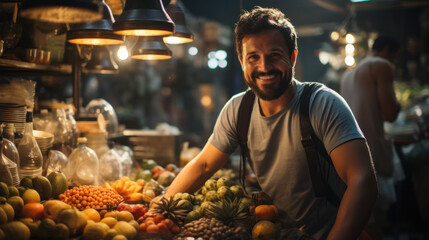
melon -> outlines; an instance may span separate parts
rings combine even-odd
[[[46,177],[42,176],[37,176],[32,179],[33,190],[34,189],[39,193],[41,200],[46,200],[52,197],[52,187],[50,182]]]
[[[65,175],[61,172],[52,172],[47,177],[52,187],[52,197],[54,198],[58,198],[58,196],[66,191],[68,186],[67,179]]]

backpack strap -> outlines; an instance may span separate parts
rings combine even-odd
[[[239,179],[240,183],[243,188],[243,190],[247,193],[245,186],[246,166],[246,160],[249,156],[249,150],[247,144],[247,139],[248,141],[247,135],[250,123],[251,115],[253,108],[254,101],[255,95],[252,90],[248,89],[243,97],[239,107],[237,121],[237,133],[240,147],[241,151],[240,160]]]
[[[309,116],[309,106],[310,98],[316,86],[315,84],[305,84],[300,100],[300,115],[301,137],[301,141],[306,153],[307,160],[312,183],[316,198],[317,197],[321,197],[326,195],[326,190],[323,178],[321,166],[320,167],[318,152],[313,138],[314,134],[313,128],[312,128]]]
[[[309,104],[311,95],[319,84],[315,83],[311,83],[309,84],[305,84],[300,100],[300,115],[301,137],[301,141],[306,153],[307,160],[312,183],[314,191],[316,197],[324,197],[335,206],[338,208],[340,204],[341,200],[329,184],[325,172],[327,168],[322,167],[322,160],[329,161],[329,164],[333,166],[332,161],[322,144],[315,134],[310,121],[309,112]]]

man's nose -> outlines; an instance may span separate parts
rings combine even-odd
[[[267,72],[271,70],[272,70],[272,64],[269,58],[270,57],[264,56],[260,58],[259,69],[259,71],[263,72]]]

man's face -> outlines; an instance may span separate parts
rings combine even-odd
[[[242,66],[244,77],[248,85],[255,93],[258,97],[264,100],[274,100],[280,97],[289,87],[292,77],[292,70],[296,56],[296,50],[289,58],[289,50],[281,33],[277,30],[267,30],[260,33],[248,35],[243,38],[242,45],[243,49],[240,61]]]

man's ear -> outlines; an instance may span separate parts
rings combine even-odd
[[[243,70],[243,65],[242,58],[240,57],[238,57],[240,64]]]
[[[291,56],[292,66],[295,66],[296,60],[298,53],[297,49],[295,49],[292,54]]]

